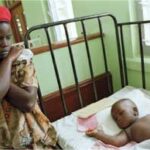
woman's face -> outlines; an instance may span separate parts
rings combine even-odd
[[[10,24],[5,22],[1,22],[3,23],[0,23],[0,53],[4,53],[9,51],[11,44],[11,39],[10,41],[11,37]]]
[[[128,127],[130,125],[136,120],[138,116],[138,111],[137,113],[134,109],[133,103],[132,105],[131,103],[127,101],[123,101],[123,102],[118,103],[114,108],[112,111],[112,116],[116,122],[119,127],[124,129]]]

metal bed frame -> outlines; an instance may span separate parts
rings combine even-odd
[[[126,60],[125,49],[124,44],[123,29],[125,26],[129,26],[136,25],[138,27],[139,41],[140,51],[141,67],[142,83],[142,88],[146,89],[146,81],[145,72],[144,57],[144,52],[142,40],[142,25],[150,23],[150,20],[146,20],[148,21],[142,21],[128,22],[118,23],[117,26],[119,30],[120,34],[120,41],[122,49],[122,61],[124,68],[124,84],[127,85],[128,85],[128,81],[127,68]]]
[[[150,23],[150,21],[140,21],[134,22],[118,23],[116,18],[111,14],[107,13],[103,13],[105,14],[99,14],[81,17],[76,18],[67,20],[50,23],[35,26],[30,28],[27,32],[24,39],[25,47],[27,48],[29,47],[28,42],[31,32],[36,31],[34,30],[39,30],[43,29],[45,31],[52,61],[54,68],[58,85],[62,103],[64,108],[64,111],[67,116],[68,112],[68,109],[65,102],[65,98],[63,94],[62,84],[61,83],[57,66],[54,53],[52,47],[51,38],[48,31],[49,28],[59,25],[63,25],[65,31],[67,43],[68,45],[68,50],[71,62],[74,78],[77,91],[81,107],[83,107],[82,95],[80,90],[79,83],[73,56],[71,44],[69,36],[69,32],[66,25],[72,22],[80,22],[82,27],[86,50],[88,59],[88,63],[90,71],[90,74],[94,91],[95,99],[96,100],[98,100],[97,96],[97,92],[95,84],[93,69],[90,55],[88,42],[87,39],[87,32],[85,26],[85,22],[88,20],[94,19],[98,21],[99,28],[99,32],[103,34],[103,28],[101,20],[103,18],[110,18],[113,22],[114,27],[115,31],[116,44],[117,48],[118,57],[120,73],[121,85],[123,87],[127,85],[128,85],[128,79],[127,68],[125,51],[124,42],[123,27],[133,25],[133,24],[138,26],[139,34],[140,51],[141,59],[141,68],[142,80],[143,88],[146,88],[145,73],[144,58],[142,40],[142,34],[141,25],[146,23]],[[101,42],[104,60],[105,67],[105,71],[106,73],[109,71],[104,40],[103,35],[101,38]],[[42,97],[40,87],[38,89],[39,100],[42,111],[46,114],[42,102]]]

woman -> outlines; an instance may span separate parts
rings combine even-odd
[[[23,53],[23,49],[14,47],[11,46],[10,37],[11,36],[10,25],[11,15],[8,9],[0,5],[0,149],[8,149],[12,148],[17,149],[45,149],[43,148],[49,149],[56,144],[57,139],[55,130],[48,120],[40,110],[37,101],[37,81],[35,75],[35,71],[32,62],[32,58],[30,57],[32,54],[30,50],[30,55],[27,57],[22,57]]]

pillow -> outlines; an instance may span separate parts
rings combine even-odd
[[[85,107],[79,110],[74,112],[75,115],[80,118],[87,118],[92,115],[109,107],[113,105],[113,103],[115,103],[117,99],[109,98],[110,97],[106,98],[100,100]]]
[[[150,114],[150,96],[148,91],[140,89],[136,89],[132,90],[125,95],[121,96],[123,95],[118,95],[112,96],[114,95],[110,96],[110,98],[112,97],[119,100],[120,99],[124,98],[128,98],[134,102],[137,106],[139,111],[139,116],[141,117],[145,115]]]
[[[149,95],[145,92],[142,91],[144,90],[136,89],[134,90],[132,90],[125,95],[124,96],[120,95],[115,95],[115,99],[120,100],[118,99],[127,98],[131,99],[135,104],[136,104],[139,111],[139,117],[146,116],[144,115],[150,114],[150,95]],[[108,134],[112,135],[117,133],[121,130],[120,129],[117,125],[113,119],[111,115],[111,107],[109,107],[97,113],[96,116],[99,124],[101,124],[103,128],[104,132],[106,132]],[[110,98],[114,98],[114,96],[110,96]]]

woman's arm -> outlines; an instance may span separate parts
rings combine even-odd
[[[9,53],[7,57],[2,60],[0,64],[0,100],[3,99],[3,98],[6,94],[8,90],[10,85],[11,75],[11,69],[13,61],[16,60],[17,57],[21,54],[22,50],[22,49],[15,48],[11,48]]]
[[[107,144],[109,144],[115,146],[120,147],[128,143],[129,141],[128,137],[125,131],[122,131],[118,134],[113,136],[105,134],[103,131],[99,131],[93,130],[95,131],[87,131],[86,134],[87,135],[95,138],[102,141],[103,142]]]
[[[24,112],[28,112],[32,111],[33,108],[35,103],[37,100],[37,88],[35,87],[27,87],[23,89],[19,87],[12,83],[11,82],[10,87],[6,96],[6,100],[10,102],[11,104],[19,109]]]
[[[6,94],[9,88],[10,84],[11,69],[12,63],[11,59],[7,58],[3,60],[0,64],[0,99],[1,101]]]

